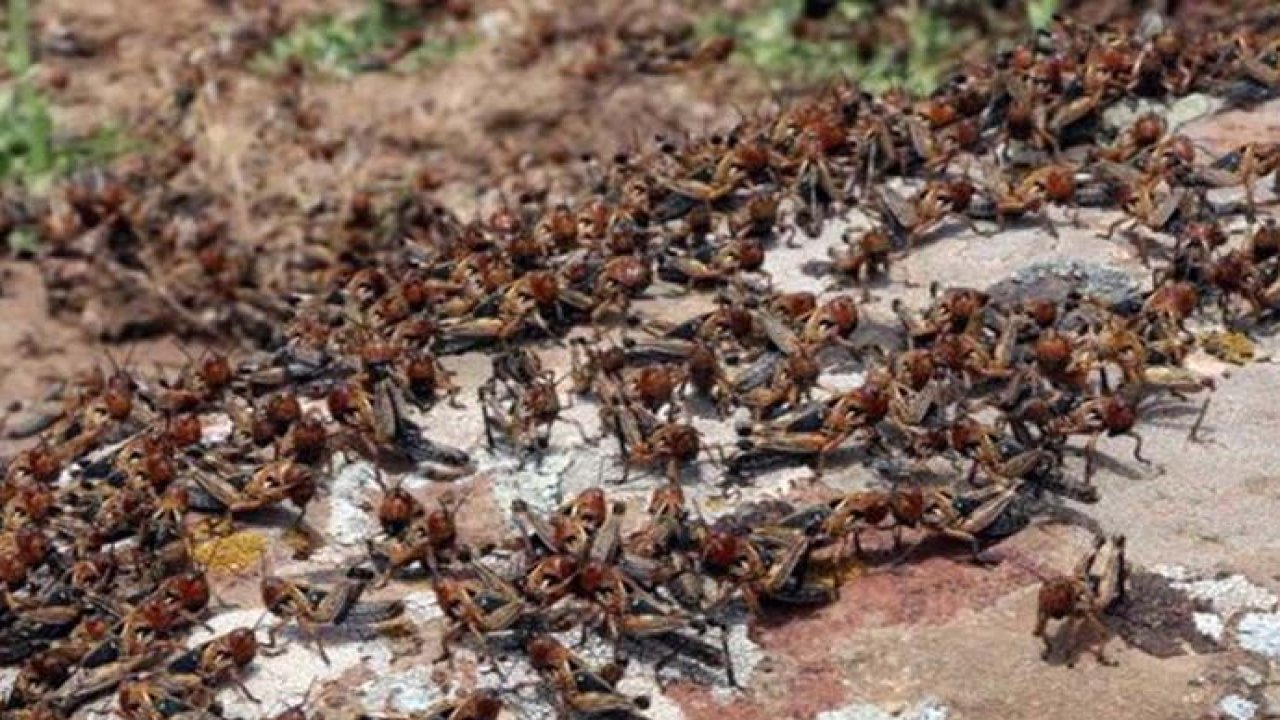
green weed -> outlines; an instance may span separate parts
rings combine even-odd
[[[54,180],[84,166],[103,163],[139,146],[117,127],[106,128],[82,137],[59,137],[56,133],[52,114],[46,99],[23,83],[18,83],[16,87],[0,90],[0,182],[15,182],[36,194],[42,194]]]
[[[0,186],[16,185],[20,191],[37,196],[46,194],[55,180],[82,166],[102,163],[138,145],[117,128],[109,128],[81,137],[62,137],[57,132],[52,110],[47,100],[32,83],[33,61],[30,44],[31,10],[30,0],[7,0],[8,27],[5,34],[6,58],[13,81],[0,90]],[[17,227],[1,238],[13,253],[34,253],[39,247],[33,227]]]
[[[33,62],[30,45],[30,0],[8,0],[7,61],[15,82],[0,90],[0,182],[13,182],[38,195],[46,190],[52,181],[81,166],[105,161],[131,148],[134,144],[118,129],[102,130],[84,137],[61,137],[57,134],[51,106],[31,81]]]
[[[876,16],[872,5],[862,0],[846,0],[837,5],[832,16],[822,21],[824,26],[844,29],[871,28],[871,41],[855,42],[848,32],[815,41],[797,37],[793,28],[802,11],[802,0],[765,0],[758,10],[739,16],[713,14],[699,28],[705,34],[728,35],[735,38],[739,58],[784,81],[819,81],[843,75],[856,79],[868,90],[878,92],[893,87],[902,87],[914,93],[928,93],[938,85],[958,54],[976,38],[976,32],[970,27],[959,27],[921,5],[917,0],[902,3],[885,16]],[[906,30],[894,35],[877,31],[890,25]]]
[[[370,60],[380,52],[393,48],[398,42],[403,32],[421,27],[424,21],[421,15],[407,12],[387,3],[373,0],[361,14],[353,18],[323,17],[300,26],[275,41],[259,64],[260,69],[269,70],[278,67],[290,58],[297,58],[322,71],[342,75],[352,75],[368,69]],[[415,69],[454,57],[472,44],[471,39],[451,37],[426,37],[423,42],[394,63],[397,67]]]

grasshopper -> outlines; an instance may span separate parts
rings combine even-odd
[[[1125,538],[1122,534],[1108,537],[1098,537],[1092,550],[1080,560],[1072,577],[1061,577],[1045,581],[1039,592],[1037,602],[1037,616],[1032,635],[1042,638],[1044,645],[1042,657],[1048,659],[1053,651],[1053,644],[1046,632],[1048,620],[1065,620],[1066,624],[1058,636],[1064,638],[1074,631],[1082,621],[1099,634],[1091,648],[1101,664],[1115,664],[1105,656],[1105,645],[1109,632],[1101,616],[1112,610],[1124,600],[1128,571],[1125,556]]]
[[[602,716],[643,720],[646,716],[639,712],[649,705],[646,697],[633,698],[620,694],[615,687],[622,669],[615,664],[596,670],[558,641],[547,635],[535,635],[526,643],[526,651],[535,669],[548,678],[557,693],[557,702],[563,715],[573,712],[586,717]]]
[[[95,667],[79,669],[61,688],[46,697],[52,708],[67,716],[81,706],[115,689],[130,675],[158,665],[174,648],[168,642],[158,642],[144,652]]]
[[[212,704],[211,693],[203,689],[181,687],[169,682],[167,678],[152,676],[139,676],[130,678],[120,683],[116,699],[120,716],[128,720],[219,720],[221,715],[200,708]]]
[[[370,554],[377,564],[380,560],[383,567],[376,587],[383,587],[397,571],[418,563],[433,572],[437,570],[441,561],[450,559],[458,553],[455,514],[467,498],[452,499],[452,493],[446,493],[440,500],[438,509],[428,512],[418,504],[411,511],[411,518],[407,526],[380,545],[370,540],[368,544]],[[391,492],[404,492],[400,489]],[[413,503],[418,502],[409,496]]]
[[[198,471],[193,473],[194,487],[198,492],[190,499],[197,509],[216,509],[231,515],[257,511],[289,500],[300,508],[299,523],[304,516],[306,506],[314,496],[316,490],[315,479],[308,469],[290,460],[277,460],[269,463],[260,468],[249,477],[242,487],[238,487],[215,472]]]
[[[240,628],[216,637],[189,650],[170,660],[166,667],[169,676],[166,680],[192,687],[214,687],[224,682],[232,682],[243,695],[252,702],[259,702],[238,677],[257,656],[258,643],[252,629]]]
[[[397,618],[404,613],[404,604],[399,601],[372,603],[359,600],[368,584],[361,582],[343,582],[329,589],[300,583],[265,573],[259,585],[263,603],[268,611],[279,618],[279,622],[268,630],[268,642],[263,646],[269,648],[276,646],[275,635],[291,622],[296,622],[305,634],[316,644],[320,656],[327,665],[329,660],[317,626],[335,626],[357,618],[363,623],[379,623]]]
[[[1006,512],[1018,497],[1023,480],[1016,480],[1004,485],[994,484],[972,495],[958,495],[951,490],[937,489],[928,494],[920,525],[927,531],[970,543],[975,561],[980,558],[982,538],[1006,533],[1005,528]]]
[[[482,647],[487,647],[486,636],[510,629],[528,614],[529,608],[516,588],[480,562],[472,561],[470,568],[474,577],[460,580],[436,576],[432,588],[439,604],[452,623],[442,639],[441,655],[436,660],[451,659],[453,643],[463,634],[470,633]]]

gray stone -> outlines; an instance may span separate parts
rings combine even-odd
[[[1033,297],[1061,301],[1073,292],[1097,298],[1108,305],[1113,305],[1136,301],[1142,289],[1128,274],[1099,264],[1074,260],[1056,260],[1036,262],[1021,268],[1010,277],[991,286],[988,291],[994,299],[1004,302],[1015,302]]]

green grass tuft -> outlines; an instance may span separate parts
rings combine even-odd
[[[120,130],[113,128],[102,130],[83,137],[62,137],[58,135],[51,107],[32,82],[33,62],[30,45],[31,20],[30,0],[8,0],[8,26],[5,39],[7,62],[14,81],[0,89],[0,185],[12,184],[33,195],[44,195],[57,179],[82,166],[102,163],[138,146]],[[36,241],[31,228],[15,228],[5,239],[12,251],[33,251]]]
[[[18,82],[16,86],[0,91],[0,182],[14,182],[37,194],[42,194],[54,180],[84,166],[104,163],[135,148],[139,145],[118,128],[106,128],[82,137],[61,137],[57,134],[51,110],[45,98],[24,82]]]
[[[323,17],[301,25],[275,41],[259,64],[259,69],[268,70],[277,68],[291,58],[297,58],[324,72],[347,76],[367,70],[366,63],[380,52],[395,47],[402,32],[421,26],[425,21],[421,16],[399,10],[394,6],[375,0],[361,14],[353,18]],[[416,69],[452,58],[470,47],[474,43],[470,38],[440,37],[426,37],[422,43],[395,63],[396,67]]]
[[[901,3],[888,18],[873,16],[873,6],[861,0],[844,0],[833,10],[834,16],[822,21],[828,27],[847,28],[884,22],[897,22],[906,27],[905,42],[895,42],[888,38],[879,38],[872,48],[861,47],[851,39],[833,37],[817,42],[797,37],[791,30],[802,12],[802,0],[767,0],[759,9],[741,16],[714,13],[701,24],[700,31],[705,35],[729,35],[737,40],[737,57],[784,81],[820,81],[843,75],[856,79],[869,91],[880,92],[897,86],[919,94],[929,93],[940,83],[959,51],[975,39],[975,32],[969,27],[956,28],[946,19],[915,2]]]

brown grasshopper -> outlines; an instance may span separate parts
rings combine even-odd
[[[886,186],[878,187],[873,206],[882,219],[882,229],[894,238],[905,242],[908,251],[953,215],[978,233],[972,219],[963,214],[968,207],[975,188],[966,180],[950,181],[931,181],[910,199],[905,198]]]
[[[471,459],[466,451],[436,442],[425,436],[417,425],[408,415],[408,399],[392,377],[383,373],[367,378],[362,374],[333,387],[325,398],[330,415],[348,430],[337,437],[345,445],[372,459],[388,458],[400,461],[408,460],[429,467],[433,474],[451,478],[463,475],[470,471]]]
[[[106,637],[81,659],[82,667],[91,668],[120,663],[128,658],[148,655],[157,646],[167,644],[176,632],[190,625],[197,618],[178,602],[161,594],[157,593],[122,613],[111,634]],[[111,608],[112,612],[121,613],[119,609]]]
[[[440,606],[452,624],[441,639],[441,653],[437,660],[449,659],[452,655],[452,644],[463,634],[470,633],[483,649],[487,646],[486,636],[512,629],[530,610],[517,589],[482,563],[473,560],[470,564],[472,577],[465,579],[455,579],[437,576],[433,581],[432,588]]]
[[[495,437],[502,439],[506,444],[521,452],[522,456],[545,451],[549,445],[551,428],[558,422],[570,424],[576,428],[584,441],[594,444],[595,440],[587,435],[585,429],[577,420],[561,416],[562,407],[557,388],[558,382],[553,373],[544,369],[538,356],[527,350],[517,350],[495,357],[493,361],[493,375],[477,390],[489,448],[496,447]]]
[[[610,557],[616,548],[620,525],[625,506],[621,503],[609,503],[603,490],[597,486],[584,490],[545,518],[536,514],[521,500],[513,501],[512,510],[517,525],[520,529],[527,557],[531,560],[545,554],[557,554],[568,555],[576,559],[587,557],[589,553]]]
[[[77,664],[79,652],[65,653],[60,647],[38,653],[26,660],[14,679],[3,702],[5,707],[10,710],[22,707],[34,706],[48,694],[65,682]]]
[[[972,494],[959,494],[949,489],[933,489],[925,494],[925,503],[917,525],[928,532],[964,541],[970,544],[975,561],[980,560],[983,539],[1009,534],[1007,525],[1010,506],[1018,499],[1023,480],[1015,480],[1004,485],[994,484]]]
[[[797,457],[814,460],[814,470],[819,476],[823,473],[828,456],[839,449],[859,432],[874,434],[874,426],[886,417],[890,408],[890,396],[882,382],[869,380],[861,386],[801,410],[795,417],[780,417],[770,422],[738,429],[743,436],[738,443],[740,451],[728,460],[730,473],[741,474],[755,463],[770,456]]]
[[[534,668],[548,678],[557,695],[556,701],[564,715],[572,712],[586,717],[607,716],[642,720],[646,717],[640,712],[649,705],[646,697],[633,698],[622,695],[616,689],[616,684],[621,675],[622,668],[613,664],[596,671],[558,641],[548,635],[535,635],[526,642],[526,651]]]
[[[690,539],[690,531],[683,490],[679,485],[670,483],[656,487],[653,491],[648,506],[648,521],[625,539],[623,551],[651,558],[656,558],[665,555]]]
[[[258,702],[239,677],[255,659],[258,651],[258,643],[252,629],[240,628],[214,638],[170,660],[166,667],[167,672],[166,683],[174,683],[190,687],[214,687],[230,681],[249,701]]]
[[[50,706],[64,717],[68,716],[78,708],[95,699],[112,691],[132,674],[146,670],[159,664],[174,650],[173,643],[158,642],[144,652],[91,668],[82,668],[74,674],[56,691],[45,698]]]
[[[758,617],[762,614],[760,599],[765,598],[791,604],[826,603],[835,598],[835,587],[806,577],[806,562],[812,548],[810,539],[800,533],[789,533],[780,538],[754,534],[746,538],[720,531],[711,531],[700,552],[702,565],[709,574],[723,580],[721,595],[711,604],[716,607],[729,600],[734,592],[740,592],[749,609]]]
[[[821,527],[824,535],[833,538],[851,538],[855,554],[862,556],[861,536],[867,529],[882,529],[886,520],[892,520],[892,507],[893,495],[891,491],[869,490],[850,493],[829,502],[830,514],[824,519]]]
[[[670,338],[654,338],[642,340],[623,338],[625,362],[677,362],[682,364],[686,383],[693,388],[696,395],[714,401],[721,416],[727,415],[733,396],[733,389],[724,370],[719,356],[712,346],[701,341]],[[602,390],[597,388],[597,395],[605,404],[609,401]]]
[[[780,319],[767,312],[757,313],[757,320],[773,344],[784,354],[774,365],[771,376],[763,386],[749,389],[739,393],[742,404],[751,409],[757,422],[783,404],[793,409],[811,397],[813,389],[817,386],[822,369],[817,359],[820,341],[810,342],[803,341]]]
[[[175,717],[184,720],[218,720],[221,716],[217,713],[204,709],[213,703],[212,692],[205,688],[184,687],[170,682],[168,678],[155,675],[136,675],[121,682],[117,694],[118,714],[126,720],[168,720]]]
[[[665,660],[658,663],[659,668],[696,640],[681,632],[688,630],[705,631],[706,623],[699,614],[695,614],[663,601],[645,589],[620,567],[596,560],[588,560],[577,573],[574,582],[576,594],[591,604],[583,612],[587,617],[596,616],[602,617],[604,634],[615,642],[615,652],[620,655],[623,639],[638,640],[653,639],[674,645],[673,653]],[[711,650],[712,662],[725,666],[730,683],[736,685],[725,634],[721,633],[722,646],[719,652]],[[702,643],[698,642],[699,650],[706,650]]]
[[[570,342],[570,353],[571,367],[570,376],[572,389],[575,393],[582,394],[593,392],[598,380],[603,377],[609,377],[617,379],[629,360],[623,348],[615,345],[602,348],[583,338],[573,338]]]
[[[695,462],[703,447],[700,433],[693,425],[674,421],[663,422],[645,408],[625,401],[607,409],[619,444],[623,470],[620,482],[624,483],[629,479],[631,466],[661,464],[665,469],[668,481],[679,482],[682,466]]]
[[[227,480],[215,469],[206,470],[200,469],[193,473],[194,488],[199,491],[200,497],[191,498],[192,504],[199,508],[203,505],[207,508],[221,510],[229,516],[261,510],[289,500],[299,507],[298,523],[302,521],[306,507],[314,496],[316,489],[314,477],[307,468],[291,460],[271,461],[252,473],[241,488]]]
[[[1072,577],[1061,577],[1049,580],[1042,585],[1038,595],[1036,622],[1032,635],[1042,638],[1044,643],[1042,657],[1048,659],[1053,651],[1053,643],[1045,632],[1050,619],[1067,621],[1058,635],[1065,644],[1083,621],[1098,634],[1091,648],[1101,664],[1115,664],[1106,657],[1104,650],[1109,631],[1101,617],[1124,601],[1127,570],[1125,555],[1125,539],[1122,534],[1109,537],[1098,537],[1093,548],[1079,563]],[[1072,656],[1068,664],[1075,663]]]
[[[1127,216],[1114,221],[1101,236],[1110,240],[1120,230],[1131,238],[1143,263],[1148,265],[1148,240],[1138,231],[1145,229],[1154,232],[1165,232],[1178,219],[1186,216],[1193,198],[1189,190],[1181,187],[1170,188],[1162,194],[1157,191],[1161,180],[1138,176],[1119,186],[1120,206]]]
[[[1245,194],[1245,205],[1247,216],[1251,222],[1255,220],[1257,205],[1255,201],[1255,183],[1280,169],[1280,143],[1248,143],[1217,159],[1211,166],[1198,166],[1187,168],[1182,179],[1185,184],[1206,186],[1214,188],[1233,187],[1243,187]],[[1277,175],[1274,185],[1280,189],[1280,175]]]
[[[556,513],[545,519],[532,511],[524,501],[518,499],[512,502],[512,512],[517,526],[521,532],[521,542],[530,561],[547,554],[566,554],[576,557],[581,557],[591,545],[591,532],[583,523],[564,513]]]
[[[368,544],[370,555],[383,565],[380,578],[374,583],[376,587],[383,587],[395,573],[416,563],[433,572],[437,570],[442,559],[447,559],[456,554],[457,529],[455,519],[457,511],[466,500],[465,496],[454,500],[452,493],[446,493],[440,497],[438,508],[429,512],[419,506],[405,527],[380,544],[370,540]]]
[[[893,247],[890,237],[882,229],[875,228],[861,233],[855,240],[847,230],[843,238],[844,248],[829,248],[828,255],[836,272],[858,282],[865,276],[868,281],[876,278],[887,271]]]
[[[1134,439],[1133,458],[1147,466],[1151,462],[1141,455],[1143,440],[1133,429],[1137,421],[1137,411],[1133,403],[1120,394],[1101,395],[1084,402],[1068,414],[1055,419],[1048,427],[1052,439],[1057,443],[1071,435],[1085,435],[1089,437],[1085,449],[1085,470],[1084,475],[1086,482],[1093,477],[1097,440],[1104,434],[1112,437],[1124,435]]]
[[[727,282],[741,282],[740,272],[754,272],[769,277],[762,269],[766,251],[757,239],[746,237],[734,239],[713,252],[693,254],[673,254],[663,259],[658,268],[659,277],[671,283],[682,283],[689,289],[701,284],[719,284]]]
[[[279,622],[268,630],[268,641],[263,647],[271,648],[276,646],[275,634],[292,622],[296,622],[303,632],[315,643],[321,658],[328,665],[329,660],[317,626],[335,626],[353,619],[363,623],[380,623],[397,618],[403,614],[404,606],[400,601],[372,603],[359,600],[367,585],[363,582],[343,582],[329,589],[300,583],[264,573],[260,586],[261,596],[267,611],[279,618]]]

